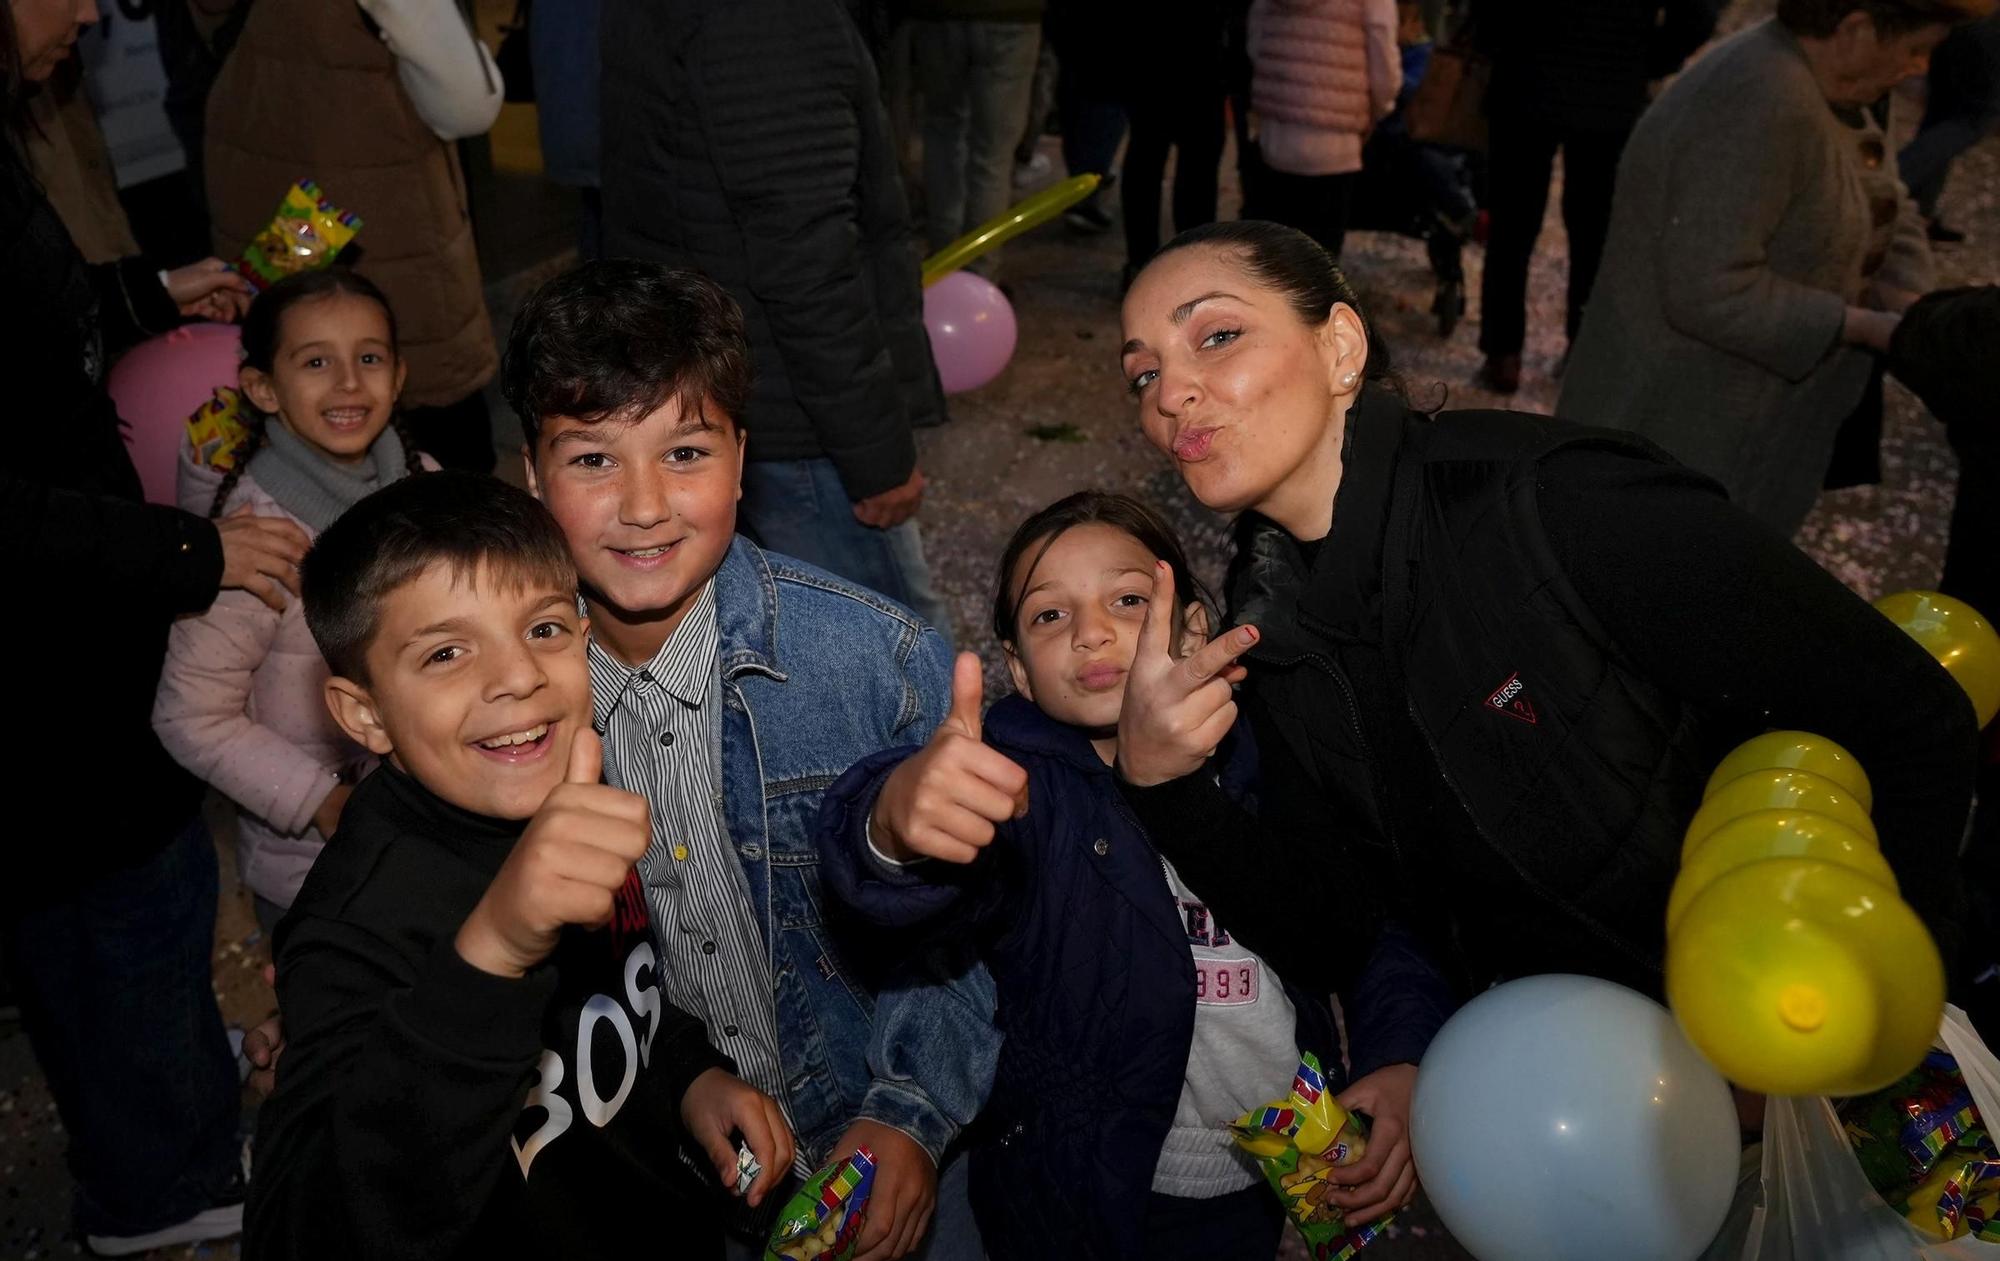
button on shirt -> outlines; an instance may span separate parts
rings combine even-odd
[[[720,764],[721,711],[717,621],[712,582],[702,589],[680,624],[651,661],[636,670],[619,661],[593,639],[588,650],[597,725],[605,741],[605,782],[645,796],[651,805],[652,843],[638,866],[661,955],[659,986],[668,1000],[704,1021],[710,1041],[737,1063],[739,1076],[788,1108],[769,960],[744,874],[723,821]]]

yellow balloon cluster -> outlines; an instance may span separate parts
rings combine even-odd
[[[1689,1039],[1726,1078],[1746,1088],[1775,1095],[1853,1095],[1886,1086],[1923,1058],[1937,1029],[1944,1001],[1943,963],[1926,929],[1899,895],[1895,877],[1877,845],[1868,777],[1852,754],[1830,739],[1804,732],[1776,730],[1746,742],[1723,759],[1687,832],[1680,871],[1667,910],[1667,991],[1670,1004]]]
[[[1968,694],[1982,729],[2000,712],[2000,636],[1975,609],[1949,596],[1929,591],[1908,591],[1880,597],[1874,605],[1936,658]]]

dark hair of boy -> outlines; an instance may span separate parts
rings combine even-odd
[[[1042,558],[1063,534],[1079,526],[1099,523],[1125,532],[1170,567],[1180,602],[1197,601],[1209,611],[1216,606],[1190,568],[1184,550],[1170,525],[1154,509],[1129,496],[1094,489],[1076,492],[1033,514],[1018,527],[1001,553],[995,587],[992,624],[996,639],[1009,645],[1018,638],[1018,619],[1031,576]],[[1185,630],[1185,607],[1175,611],[1175,639]],[[1029,558],[1025,573],[1016,574],[1025,556]],[[1210,626],[1217,625],[1211,613]]]
[[[502,363],[502,392],[521,420],[530,448],[537,442],[543,418],[561,416],[588,422],[638,419],[677,399],[684,411],[720,428],[723,421],[740,428],[753,381],[742,310],[726,290],[698,273],[635,260],[598,260],[584,264],[543,284],[527,299],[514,322]]]
[[[301,303],[346,293],[375,303],[384,313],[392,353],[399,353],[397,321],[386,296],[373,282],[341,265],[319,270],[294,273],[279,280],[256,296],[242,322],[241,335],[243,366],[271,375],[281,344],[285,314]],[[253,456],[264,446],[269,417],[245,400],[246,437],[231,451],[232,465],[218,486],[207,515],[219,518]],[[417,443],[398,408],[392,412],[390,422],[403,446],[406,472],[412,475],[424,472]]]
[[[457,577],[469,577],[486,563],[501,580],[520,586],[540,584],[571,591],[576,585],[575,569],[559,526],[543,505],[525,491],[486,475],[462,472],[442,472],[400,480],[364,498],[321,533],[300,567],[305,616],[313,637],[335,675],[367,684],[366,657],[385,597],[439,563],[449,564]]]

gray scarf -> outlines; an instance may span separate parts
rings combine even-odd
[[[265,425],[266,446],[256,456],[252,469],[257,484],[281,506],[316,532],[322,531],[361,498],[405,475],[405,450],[394,428],[385,428],[372,445],[366,459],[355,466],[336,463],[292,433],[274,416]]]

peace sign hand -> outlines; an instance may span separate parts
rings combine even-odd
[[[1248,676],[1237,659],[1257,643],[1259,636],[1254,626],[1237,627],[1182,659],[1172,655],[1172,629],[1177,607],[1172,569],[1164,563],[1156,563],[1153,590],[1128,678],[1119,721],[1118,769],[1125,781],[1140,787],[1152,786],[1193,773],[1211,757],[1238,717],[1232,686]]]

